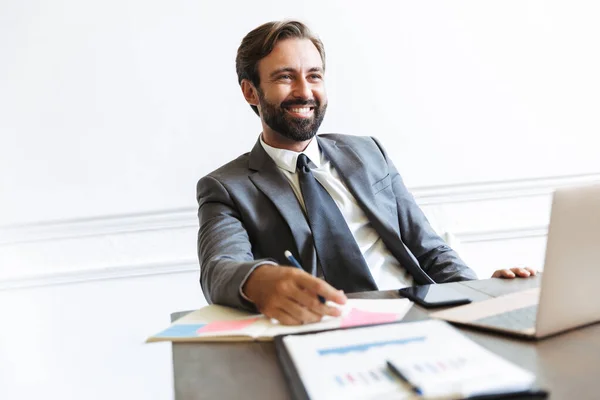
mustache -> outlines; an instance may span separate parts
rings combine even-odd
[[[301,100],[295,99],[297,100],[291,100],[285,101],[281,103],[281,107],[284,108],[292,107],[297,106],[306,106],[318,108],[320,106],[320,102],[319,101],[311,100]]]

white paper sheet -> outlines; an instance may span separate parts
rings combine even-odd
[[[374,398],[410,399],[417,397],[410,388],[387,369],[386,360],[394,362],[411,381],[422,389],[425,398],[455,398],[475,394],[527,390],[536,378],[530,373],[506,361],[476,344],[442,321],[428,320],[417,322],[360,328],[309,335],[284,337],[284,342],[298,370],[310,398],[314,400],[343,398],[348,399],[369,399]]]

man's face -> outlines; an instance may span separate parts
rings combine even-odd
[[[259,102],[258,106],[263,123],[272,130],[291,140],[299,142],[311,139],[316,133],[324,117],[327,106],[327,100],[324,82],[324,74],[322,62],[319,52],[311,41],[307,39],[288,39],[278,42],[272,52],[259,62],[258,69],[261,83],[257,89]]]

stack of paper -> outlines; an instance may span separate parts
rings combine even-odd
[[[193,341],[237,341],[270,340],[277,335],[367,325],[379,324],[400,321],[411,307],[412,303],[406,299],[351,299],[342,307],[342,317],[324,317],[320,322],[298,326],[284,326],[271,319],[259,314],[251,314],[231,308],[217,305],[211,305],[190,313],[174,322],[171,326],[147,339],[147,342],[168,341],[188,342]]]

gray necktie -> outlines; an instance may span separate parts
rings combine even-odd
[[[297,172],[302,193],[318,259],[322,269],[325,280],[337,289],[341,289],[348,293],[361,291],[378,290],[361,252],[344,218],[335,202],[328,193],[314,177],[309,166],[309,161],[306,155],[300,154],[297,161]]]

